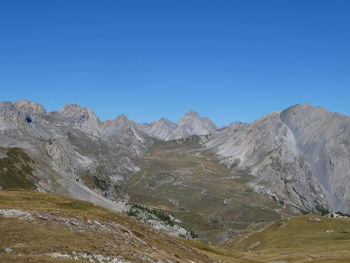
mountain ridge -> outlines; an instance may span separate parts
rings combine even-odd
[[[177,124],[163,117],[158,120],[150,123],[137,123],[122,114],[111,120],[101,121],[93,110],[77,104],[68,103],[58,110],[54,110],[50,112],[46,112],[45,108],[40,104],[23,99],[13,103],[14,107],[21,112],[25,112],[28,117],[33,114],[47,115],[66,121],[93,136],[110,136],[116,133],[122,127],[133,127],[145,133],[150,136],[158,139],[167,140],[176,139],[193,135],[206,135],[216,130],[217,128],[215,124],[207,117],[202,117],[196,112],[192,110],[187,111],[179,120]],[[12,104],[12,102],[5,102]]]

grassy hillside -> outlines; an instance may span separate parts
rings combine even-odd
[[[179,240],[171,237],[152,229],[133,219],[124,215],[113,212],[90,203],[76,200],[57,195],[26,191],[0,191],[0,262],[88,262],[91,258],[92,262],[157,262],[157,260],[172,260],[172,262],[213,262],[209,257]]]
[[[36,179],[33,173],[33,167],[34,161],[25,153],[21,149],[17,148],[13,148],[5,149],[0,147],[0,151],[5,157],[0,159],[0,185],[2,189],[15,188],[19,188],[28,189],[32,190],[36,188],[35,185]]]
[[[264,229],[243,237],[236,237],[231,239],[226,243],[226,247],[233,251],[241,251],[247,259],[255,259],[264,262],[350,262],[350,219],[338,219],[328,218],[312,215],[305,215],[303,216],[286,219],[276,222]]]
[[[222,247],[209,246],[199,242],[170,237],[124,215],[116,213],[90,203],[76,200],[57,195],[26,191],[0,191],[0,262],[90,262],[146,262],[238,262],[242,263],[273,262],[349,262],[350,256],[350,219],[337,219],[327,218],[310,215],[280,220],[260,230],[249,234],[228,239]]]

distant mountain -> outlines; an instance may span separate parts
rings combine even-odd
[[[177,124],[174,123],[166,119],[161,118],[161,119],[155,122],[151,123],[139,124],[139,128],[146,133],[151,136],[160,139],[165,140],[169,140],[183,138],[187,137],[191,135],[206,135],[211,133],[217,129],[216,125],[208,118],[199,116],[199,114],[191,110],[186,113],[185,116],[181,117]]]
[[[169,120],[162,118],[152,123],[143,123],[139,124],[139,128],[150,136],[153,137],[160,139],[168,139],[173,132],[177,127],[177,124],[174,123]]]
[[[206,135],[216,130],[218,128],[208,118],[199,116],[195,111],[188,111],[185,116],[181,117],[177,124],[174,123],[169,120],[162,118],[152,123],[142,123],[138,124],[128,118],[124,115],[119,116],[113,120],[100,121],[94,112],[90,109],[74,104],[67,104],[60,110],[49,113],[49,115],[67,123],[73,127],[93,136],[102,136],[109,137],[118,134],[123,130],[130,128],[136,129],[152,137],[163,140],[169,140],[187,137],[191,135]],[[23,100],[14,104],[28,109],[33,113],[47,114],[45,110],[41,105]]]
[[[250,124],[235,123],[226,128],[215,132],[210,137],[204,148],[211,150],[220,157],[225,164],[232,169],[242,169],[253,175],[256,179],[250,182],[251,187],[257,191],[268,195],[285,202],[291,203],[301,210],[319,212],[324,208],[332,210],[350,212],[350,194],[348,190],[350,186],[350,117],[335,113],[331,113],[321,107],[312,107],[308,104],[303,105],[296,105],[281,112],[274,112],[265,117]]]
[[[61,109],[57,112],[51,112],[50,115],[64,122],[68,123],[74,127],[79,129],[92,135],[99,135],[100,133],[99,131],[101,123],[99,119],[96,115],[91,109],[87,109],[84,107],[74,104],[67,104]]]
[[[20,151],[28,154],[35,164],[33,178],[38,189],[42,191],[51,191],[77,198],[103,204],[105,200],[101,196],[116,200],[124,195],[119,187],[119,182],[128,178],[137,172],[139,168],[135,164],[134,159],[141,158],[147,151],[148,147],[154,143],[154,139],[150,135],[158,138],[174,136],[181,132],[183,136],[197,132],[208,133],[206,126],[213,128],[208,119],[199,117],[195,112],[190,112],[180,120],[178,126],[164,119],[159,120],[159,125],[153,125],[154,134],[150,128],[147,133],[143,131],[148,124],[140,125],[129,119],[123,114],[112,120],[101,121],[92,110],[75,104],[68,104],[58,111],[48,113],[41,105],[31,101],[23,100],[14,103],[8,102],[0,102],[0,156],[6,157],[7,149],[17,147]],[[109,207],[111,203],[104,203]],[[165,127],[170,127],[168,132]]]
[[[144,133],[136,129],[136,124],[122,115],[111,121],[101,122],[92,110],[76,105],[68,104],[58,111],[47,113],[42,106],[33,102],[23,100],[13,104],[9,102],[0,102],[0,145],[2,156],[8,158],[7,163],[11,164],[18,158],[13,155],[8,155],[8,150],[17,147],[19,156],[25,153],[31,161],[25,166],[11,168],[26,176],[21,179],[25,182],[26,178],[35,182],[38,190],[58,193],[100,204],[118,210],[114,203],[103,197],[115,200],[121,197],[118,187],[118,182],[138,170],[132,159],[145,153],[148,146],[153,143],[152,139]],[[25,172],[27,166],[34,170],[33,174]]]

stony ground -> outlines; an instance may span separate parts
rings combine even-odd
[[[195,249],[173,238],[151,228],[127,216],[113,212],[89,203],[54,195],[23,191],[0,191],[0,262],[22,262],[68,262],[72,261],[91,262],[189,262],[213,262],[207,256]]]

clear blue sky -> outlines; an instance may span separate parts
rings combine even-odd
[[[93,109],[101,119],[112,119],[121,113],[138,122],[148,122],[164,117],[175,121],[188,110],[192,109],[210,118],[220,126],[235,121],[251,122],[274,110],[281,110],[293,104],[309,102],[313,105],[321,105],[330,110],[350,115],[350,1],[325,0],[255,0],[214,0],[210,1],[174,0],[107,1],[101,0],[40,0],[0,0],[0,99],[13,101],[25,98],[43,104],[48,111],[58,109],[68,102],[79,104]]]

